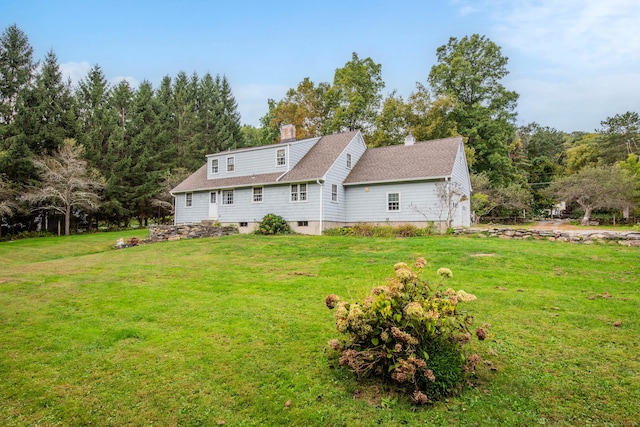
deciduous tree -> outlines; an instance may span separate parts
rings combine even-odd
[[[601,122],[602,128],[597,132],[602,136],[603,154],[602,152],[603,159],[606,164],[611,164],[617,161],[622,161],[630,154],[639,154],[640,132],[640,116],[635,112],[627,112],[623,114],[617,114]]]
[[[53,210],[65,216],[65,236],[70,234],[70,221],[73,209],[87,210],[96,209],[99,202],[98,192],[102,185],[101,180],[93,171],[87,168],[87,163],[83,158],[83,149],[71,139],[66,139],[58,150],[51,156],[46,155],[35,159],[34,163],[41,174],[41,183],[24,196],[33,205],[35,210]]]
[[[559,200],[569,203],[576,202],[584,211],[582,225],[588,225],[593,211],[601,208],[618,209],[623,209],[634,206],[637,193],[637,185],[632,176],[621,168],[614,166],[598,166],[596,167],[585,167],[578,172],[558,179],[551,185],[550,190]]]
[[[475,152],[475,160],[472,167],[473,172],[486,172],[494,184],[505,185],[514,180],[516,173],[509,157],[509,145],[515,134],[515,109],[518,97],[516,92],[507,90],[500,81],[508,74],[506,66],[509,59],[502,55],[500,47],[485,37],[476,34],[460,39],[452,37],[447,44],[437,48],[438,63],[431,68],[428,80],[436,96],[448,96],[456,103],[453,112],[459,134],[467,138],[467,143]]]
[[[364,135],[370,135],[373,130],[374,121],[382,98],[381,91],[385,85],[381,76],[381,65],[376,63],[370,58],[360,59],[358,54],[354,52],[351,61],[346,62],[345,66],[336,70],[334,76],[333,84],[327,93],[327,97],[331,112],[331,121],[326,133],[361,130]]]

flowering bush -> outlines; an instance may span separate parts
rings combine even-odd
[[[395,277],[387,279],[387,286],[376,286],[362,303],[349,303],[332,294],[326,297],[325,303],[328,308],[335,310],[334,315],[337,330],[342,334],[342,338],[329,341],[330,352],[338,359],[340,365],[348,367],[359,376],[376,376],[407,387],[414,402],[424,404],[459,391],[464,383],[466,374],[473,371],[480,360],[478,355],[465,356],[463,346],[471,340],[470,328],[474,319],[459,308],[461,303],[473,301],[477,297],[462,290],[458,291],[445,287],[443,282],[454,275],[449,268],[440,268],[437,272],[440,278],[439,284],[430,285],[420,277],[426,264],[424,258],[418,258],[413,267],[401,262],[394,265]],[[477,337],[483,340],[486,336],[486,325],[476,331]]]
[[[258,225],[255,231],[255,234],[272,235],[291,234],[292,231],[289,225],[283,217],[273,214],[266,214]]]

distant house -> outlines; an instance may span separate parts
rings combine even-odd
[[[175,201],[175,224],[197,223],[209,220],[238,226],[241,232],[251,232],[266,214],[273,213],[284,217],[296,232],[307,234],[321,234],[322,230],[361,223],[424,226],[434,224],[442,229],[449,227],[465,227],[470,225],[470,184],[468,167],[461,136],[417,143],[409,134],[404,145],[368,149],[359,130],[295,141],[295,128],[288,126],[281,130],[281,143],[234,150],[207,155],[206,164],[172,190]]]

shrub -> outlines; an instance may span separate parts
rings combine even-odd
[[[395,235],[398,237],[415,237],[419,235],[420,235],[419,228],[411,224],[404,224],[396,227],[395,228]]]
[[[258,225],[255,231],[255,234],[270,235],[276,235],[291,234],[292,231],[289,225],[283,217],[273,214],[266,214]]]
[[[358,223],[352,227],[353,233],[353,235],[357,236],[366,237],[370,237],[374,236],[375,225],[364,223]]]
[[[476,297],[461,290],[456,292],[442,283],[453,276],[450,269],[444,268],[439,269],[440,282],[432,286],[420,278],[426,263],[424,258],[418,258],[413,268],[402,262],[395,265],[395,277],[388,279],[387,286],[376,286],[362,303],[349,303],[332,294],[326,297],[325,303],[334,313],[336,328],[342,335],[340,340],[334,339],[329,342],[330,354],[338,360],[339,365],[346,367],[361,377],[372,376],[397,385],[409,393],[414,402],[424,404],[458,392],[462,387],[469,373],[473,372],[480,358],[477,354],[466,357],[463,346],[471,341],[470,329],[474,319],[460,309],[460,303],[474,301]],[[477,337],[482,340],[486,337],[486,325],[476,331]]]
[[[353,236],[354,232],[352,227],[335,227],[337,228],[332,228],[323,230],[323,235],[332,236]]]
[[[323,231],[323,235],[336,236],[349,236],[372,237],[416,237],[436,234],[435,224],[431,223],[425,228],[419,228],[411,224],[404,224],[395,226],[387,225],[381,225],[377,226],[365,223],[360,223],[353,226],[347,227],[342,227],[327,229]]]

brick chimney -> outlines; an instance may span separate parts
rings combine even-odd
[[[280,134],[281,138],[280,142],[289,142],[296,141],[296,130],[295,125],[291,124],[286,124],[288,125],[282,125],[280,129]]]

